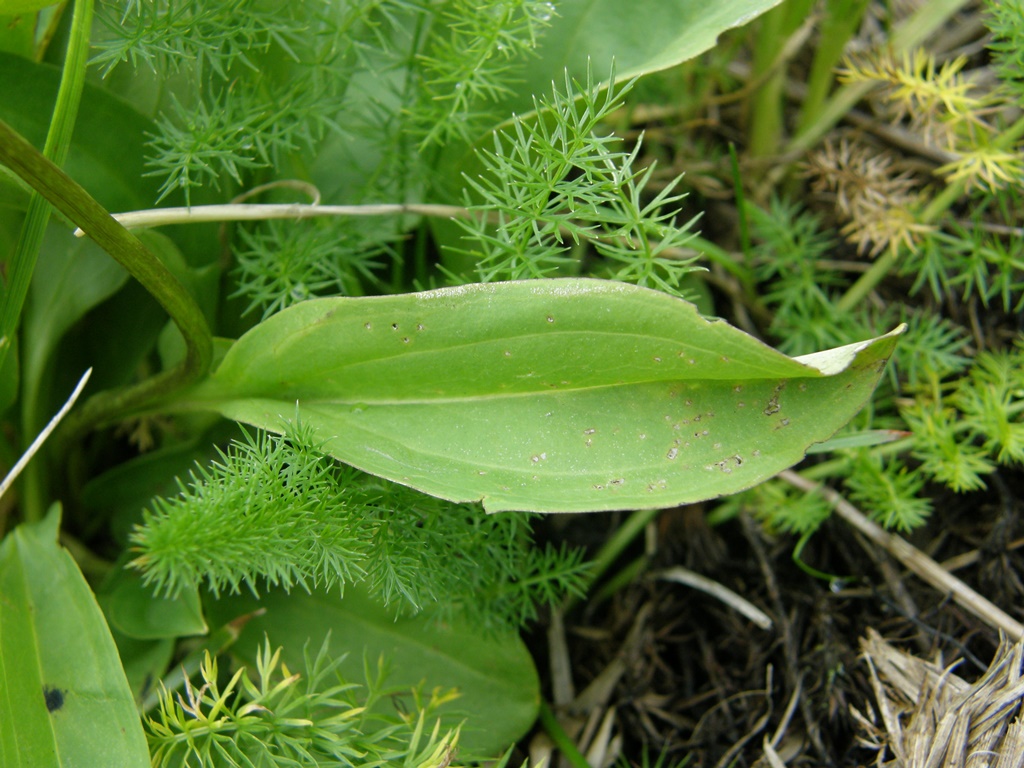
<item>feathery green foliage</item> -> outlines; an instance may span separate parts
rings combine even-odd
[[[158,130],[151,138],[150,173],[162,178],[161,199],[180,189],[189,203],[194,189],[208,185],[218,190],[229,179],[241,186],[244,171],[270,167],[301,149],[311,149],[330,131],[337,131],[336,115],[357,61],[357,44],[372,31],[372,15],[378,3],[368,0],[346,4],[339,12],[324,13],[315,2],[265,3],[252,0],[212,3],[195,0],[179,3],[102,3],[100,18],[108,31],[94,60],[108,75],[121,61],[150,67],[159,77],[177,73],[191,87],[174,89],[157,120]]]
[[[854,312],[838,307],[850,279],[830,266],[829,257],[839,245],[823,231],[821,219],[783,200],[772,199],[767,210],[749,206],[754,274],[763,286],[762,300],[772,312],[771,330],[790,354],[804,354],[822,346],[836,345],[901,321],[909,324],[887,378],[894,391],[904,390],[916,396],[913,405],[902,408],[898,417],[889,412],[875,413],[873,425],[909,429],[913,434],[912,459],[884,459],[874,451],[859,452],[844,465],[841,474],[855,501],[884,526],[908,532],[928,519],[933,504],[923,492],[925,478],[937,480],[957,492],[982,489],[984,475],[995,469],[997,455],[1001,464],[1014,462],[1015,410],[1010,390],[994,389],[981,373],[992,368],[994,358],[982,353],[969,375],[943,388],[936,383],[962,374],[970,365],[968,331],[948,318],[918,306],[865,306]],[[993,303],[1007,312],[1024,300],[1024,276],[1012,243],[979,228],[968,230],[954,222],[948,232],[929,233],[917,250],[909,254],[902,272],[915,274],[914,294],[927,285],[937,299],[954,290],[966,301],[976,300],[986,307]],[[726,505],[731,511],[746,503],[773,528],[805,534],[815,530],[829,515],[826,507],[800,498],[773,481]]]
[[[138,554],[131,564],[142,571],[146,582],[167,595],[204,583],[215,594],[245,588],[257,593],[263,583],[286,588],[343,588],[346,584],[365,583],[373,594],[397,611],[416,612],[430,607],[439,618],[459,613],[487,630],[500,631],[525,624],[536,618],[537,605],[554,605],[570,593],[579,593],[586,570],[578,550],[532,547],[528,520],[520,515],[485,515],[478,506],[450,504],[337,464],[317,450],[305,426],[289,427],[286,436],[247,432],[208,466],[198,466],[176,497],[155,499],[131,537]]]
[[[995,55],[995,70],[1010,95],[1020,104],[1024,104],[1024,4],[1019,0],[986,0],[985,4],[987,13],[986,23],[992,35],[992,40],[988,47]]]
[[[675,204],[684,196],[672,194],[678,178],[652,197],[644,191],[654,167],[643,171],[633,169],[641,144],[626,152],[618,138],[605,134],[602,125],[622,103],[633,84],[602,89],[590,76],[584,85],[566,78],[564,92],[554,88],[550,98],[534,98],[541,119],[514,118],[512,128],[493,134],[493,148],[479,153],[485,169],[479,176],[465,179],[481,202],[467,195],[467,203],[476,216],[458,222],[465,229],[467,246],[460,252],[474,261],[480,281],[511,280],[578,274],[584,267],[578,252],[581,244],[591,244],[602,259],[588,270],[609,278],[681,295],[680,279],[696,269],[693,256],[683,255],[679,249],[693,236],[688,232],[694,221],[677,226]]]
[[[983,307],[996,309],[1009,313],[1024,310],[1024,245],[1019,238],[1010,238],[994,235],[978,225],[968,228],[954,221],[947,232],[936,232],[926,237],[916,253],[909,255],[901,269],[901,273],[915,278],[911,293],[918,293],[926,284],[933,297],[940,301],[950,292],[967,301],[977,296]]]
[[[342,680],[336,668],[342,659],[330,655],[327,638],[314,658],[306,648],[304,673],[294,674],[280,662],[280,649],[272,650],[268,640],[258,651],[254,680],[246,668],[239,668],[225,684],[220,674],[218,660],[207,653],[201,666],[199,687],[186,678],[184,696],[165,691],[154,714],[144,719],[154,767],[189,766],[212,768],[216,766],[322,766],[401,765],[413,768],[435,768],[450,761],[457,748],[458,732],[443,733],[430,723],[438,706],[455,695],[436,691],[428,697],[412,691],[413,711],[405,712],[387,705],[388,697],[400,692],[385,688],[386,670],[380,663],[375,671],[367,665],[365,685]]]
[[[760,298],[772,311],[771,331],[783,340],[783,349],[789,354],[804,354],[816,349],[843,343],[859,331],[851,314],[837,312],[835,306],[843,276],[827,266],[826,257],[836,249],[835,239],[821,229],[820,218],[781,198],[773,197],[767,210],[754,206],[747,207],[752,237],[755,242],[752,254],[755,278],[766,287]]]
[[[517,280],[555,275],[607,277],[681,296],[696,282],[692,214],[682,215],[686,187],[723,198],[724,132],[744,132],[728,102],[757,94],[747,107],[782,101],[787,35],[761,36],[754,59],[773,65],[766,80],[739,91],[725,59],[745,44],[741,34],[708,68],[670,75],[688,86],[681,103],[714,109],[691,124],[715,126],[662,141],[663,116],[645,120],[655,143],[610,134],[634,118],[625,101],[633,86],[569,77],[533,101],[537,114],[513,116],[493,107],[529,95],[520,81],[552,26],[579,8],[540,0],[354,0],[337,4],[308,0],[100,0],[93,63],[108,94],[126,97],[152,127],[144,137],[109,127],[116,139],[146,144],[147,171],[160,182],[159,201],[228,202],[242,191],[293,176],[320,187],[329,203],[465,202],[461,240],[410,215],[387,219],[252,223],[195,236],[172,232],[162,258],[198,301],[213,333],[237,336],[244,325],[231,298],[262,319],[316,295],[397,293],[434,282]],[[994,79],[969,76],[986,54],[942,60],[919,44],[902,53],[885,46],[846,63],[841,82],[874,85],[872,115],[888,115],[915,147],[913,164],[896,144],[839,128],[807,153],[785,151],[783,120],[750,119],[751,131],[740,140],[734,177],[740,222],[739,255],[729,236],[706,244],[716,269],[705,284],[711,312],[731,317],[795,355],[844,344],[908,323],[895,369],[854,428],[891,429],[905,440],[839,454],[805,470],[844,486],[850,498],[886,527],[906,532],[925,523],[939,492],[965,493],[984,489],[991,473],[1024,464],[1024,346],[1006,349],[1024,303],[1024,259],[1020,243],[1024,14],[1019,0],[988,4]],[[396,613],[427,611],[439,621],[458,617],[495,634],[524,626],[586,584],[582,552],[555,545],[534,546],[529,515],[484,515],[478,506],[447,503],[335,464],[298,424],[282,436],[249,432],[178,483],[178,494],[153,498],[131,537],[135,567],[158,597],[203,588],[207,607],[230,591],[361,586]],[[209,656],[181,695],[166,694],[147,726],[155,765],[448,765],[458,736],[429,729],[433,709],[448,697],[413,695],[414,712],[391,712],[381,673],[368,670],[365,688],[338,678],[338,658],[324,646],[299,677],[265,643],[254,669],[224,676]],[[88,275],[43,266],[22,346],[31,361],[38,331],[55,359],[37,366],[57,383],[96,346],[117,350],[103,386],[131,385],[155,370],[167,377],[177,341],[160,316],[137,312],[140,297]],[[716,515],[748,509],[773,529],[809,537],[831,514],[825,501],[771,481],[719,505]],[[829,1],[812,75],[817,95],[798,121],[813,128],[832,84],[830,69],[868,4]],[[198,441],[205,427],[194,413],[165,415],[154,399],[156,444],[168,454]],[[75,467],[61,487],[77,488],[77,469],[117,463],[82,439],[82,428],[45,459]],[[161,451],[134,460],[123,488],[163,488],[181,466]],[[103,553],[123,546],[99,513],[94,521],[67,516],[87,547]],[[798,177],[777,184],[799,154],[812,194],[797,205]],[[27,406],[7,432],[24,440],[40,413]],[[92,429],[138,413],[115,406],[85,425]],[[668,154],[687,144],[690,161],[655,164],[646,155]],[[28,519],[48,500],[48,492],[24,494]],[[0,389],[8,405],[25,379],[8,378]],[[0,234],[17,233],[21,211],[0,221]],[[115,175],[138,200],[153,190]],[[59,249],[70,236],[57,230],[45,247]],[[167,659],[146,670],[153,680],[167,674]],[[142,506],[135,499],[118,510],[121,521]],[[38,39],[39,61],[57,59]],[[103,431],[94,445],[121,444]]]
[[[497,0],[484,5],[467,0],[455,0],[444,5],[431,22],[438,29],[428,37],[428,44],[417,60],[417,72],[421,85],[412,114],[414,122],[422,133],[421,146],[425,147],[454,140],[468,141],[480,129],[482,120],[486,118],[488,103],[510,92],[514,84],[516,59],[531,53],[541,32],[556,12],[555,4],[547,0]]]
[[[932,511],[931,500],[921,494],[926,479],[919,473],[910,471],[899,461],[885,461],[867,451],[861,451],[854,460],[852,472],[846,480],[852,499],[870,511],[872,517],[887,528],[893,528],[906,532],[921,526]]]
[[[959,492],[984,488],[984,476],[994,471],[997,465],[1018,465],[1024,462],[1024,340],[1019,340],[1014,350],[979,353],[967,376],[956,381],[952,391],[946,392],[937,383],[920,394],[913,404],[902,411],[914,434],[914,455],[921,463],[921,471]]]
[[[174,596],[183,588],[206,582],[215,595],[226,589],[236,593],[243,585],[255,591],[258,577],[286,588],[320,586],[330,587],[363,576],[360,564],[367,556],[368,546],[354,516],[346,513],[347,500],[334,477],[332,463],[307,445],[264,433],[244,433],[244,442],[236,442],[209,466],[196,465],[189,488],[180,483],[180,494],[170,499],[157,498],[132,538],[140,553],[132,565],[145,571],[147,583],[154,584],[157,590]]]
[[[795,534],[799,536],[809,535],[818,529],[830,516],[832,512],[830,504],[820,495],[802,493],[784,483],[772,480],[726,502],[727,509],[723,509],[722,513],[733,514],[740,509],[750,509],[771,530]]]
[[[495,0],[484,9],[463,0],[435,4],[418,0],[362,0],[328,8],[313,0],[294,2],[243,0],[222,3],[194,0],[178,3],[108,2],[102,3],[100,21],[107,30],[92,61],[108,76],[122,62],[147,67],[159,76],[176,75],[191,87],[172,90],[158,117],[158,129],[151,139],[151,172],[162,179],[161,199],[180,189],[189,203],[194,190],[208,186],[216,190],[230,180],[241,186],[245,172],[277,166],[318,148],[324,137],[373,136],[385,165],[392,164],[388,187],[407,171],[413,149],[405,141],[413,133],[423,146],[468,139],[480,130],[490,102],[511,91],[518,61],[530,52],[555,11],[553,3],[534,0]],[[371,95],[361,77],[366,71],[395,76],[390,86],[375,81]]]
[[[255,228],[239,228],[241,246],[235,253],[237,264],[234,274],[238,287],[231,297],[244,297],[250,301],[244,315],[259,309],[264,319],[286,307],[320,295],[362,295],[370,288],[379,287],[379,273],[386,260],[394,259],[394,251],[387,241],[368,241],[363,232],[347,219],[322,219],[302,222],[271,220]]]

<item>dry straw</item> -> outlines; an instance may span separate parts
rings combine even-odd
[[[860,647],[869,667],[877,706],[866,715],[851,707],[852,713],[860,727],[859,742],[879,753],[875,765],[898,768],[1024,768],[1024,723],[1021,719],[1021,701],[1024,694],[1024,640],[1012,644],[1003,638],[987,671],[972,685],[953,673],[953,666],[945,667],[939,662],[925,661],[893,647],[874,630],[869,630]]]

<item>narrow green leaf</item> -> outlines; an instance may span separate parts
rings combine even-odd
[[[302,669],[303,648],[318,649],[329,632],[331,653],[346,657],[338,669],[348,682],[364,680],[364,662],[373,668],[382,656],[389,670],[386,687],[407,691],[422,684],[423,691],[456,688],[460,697],[442,709],[442,730],[461,726],[459,757],[494,756],[524,735],[536,720],[539,703],[539,680],[529,652],[517,634],[491,638],[459,622],[438,624],[425,615],[399,618],[368,597],[359,587],[346,587],[344,597],[319,591],[310,594],[270,590],[259,600],[246,593],[209,602],[207,609],[212,623],[224,623],[263,607],[266,612],[249,620],[232,652],[252,663],[265,636],[273,647],[281,646],[284,660],[291,669]]]
[[[22,323],[21,364],[21,426],[24,435],[33,435],[39,431],[55,408],[66,393],[55,393],[53,385],[55,368],[50,364],[58,344],[67,331],[92,309],[118,291],[128,279],[127,272],[91,241],[77,241],[56,225],[47,229],[34,274]],[[48,452],[44,450],[28,465],[23,480],[25,514],[30,520],[41,517],[50,499],[48,492]]]
[[[745,489],[798,462],[811,444],[827,439],[867,401],[895,344],[899,330],[878,339],[793,360],[724,322],[702,318],[692,304],[651,290],[606,281],[569,279],[472,285],[401,296],[315,300],[295,306],[258,325],[235,344],[211,379],[192,392],[191,406],[210,407],[231,418],[278,432],[296,414],[313,429],[328,453],[363,470],[453,501],[482,500],[489,511],[514,510],[557,512],[663,507],[716,497]]]
[[[56,227],[50,227],[47,232],[31,287],[23,324],[23,388],[29,404],[23,408],[32,421],[27,426],[29,433],[45,420],[53,405],[47,398],[48,388],[44,383],[45,369],[60,340],[68,330],[91,310],[117,292],[128,280],[128,273],[92,241],[75,239]]]
[[[0,545],[0,765],[7,767],[70,766],[149,766],[149,755],[143,731],[116,647],[93,595],[70,555],[56,544],[61,511],[55,506],[41,523],[19,526]]]
[[[865,430],[835,437],[811,447],[807,453],[825,453],[855,448],[870,447],[894,442],[908,438],[912,433],[903,430],[880,429],[876,430]]]

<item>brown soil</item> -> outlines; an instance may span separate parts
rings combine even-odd
[[[575,702],[555,707],[566,730],[610,718],[611,729],[590,741],[605,739],[605,764],[616,756],[632,765],[653,764],[663,752],[666,765],[713,766],[852,766],[880,764],[878,748],[888,742],[870,667],[862,655],[861,642],[873,629],[900,649],[944,667],[958,661],[957,676],[970,683],[984,673],[999,646],[1000,633],[902,569],[899,564],[834,517],[803,550],[804,562],[839,577],[831,581],[810,575],[793,562],[794,537],[770,535],[750,516],[709,529],[702,506],[664,511],[655,524],[653,556],[646,574],[603,600],[576,607],[563,619]],[[990,492],[948,497],[928,525],[913,536],[912,542],[1015,618],[1021,618],[1024,564],[1016,539],[1024,503],[1024,474],[1003,472],[990,483]],[[766,631],[708,594],[650,576],[671,566],[685,566],[736,592],[770,616],[774,626]],[[571,522],[559,535],[583,540],[619,523],[615,517],[589,517]],[[534,636],[541,668],[551,657],[548,629]],[[548,701],[568,698],[564,686],[554,685],[549,671],[544,692]],[[896,765],[891,749],[881,753],[882,764]],[[577,744],[589,737],[585,731],[575,736]]]

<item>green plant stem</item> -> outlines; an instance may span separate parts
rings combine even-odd
[[[744,270],[749,276],[752,252],[742,179],[738,157],[734,143],[730,141],[728,146],[734,191],[738,216],[739,235],[743,259]],[[744,284],[745,288],[751,287]]]
[[[94,11],[94,0],[76,0],[71,20],[68,43],[59,87],[42,155],[57,167],[63,166],[69,150],[83,91]],[[0,368],[2,368],[16,336],[52,208],[46,198],[36,192],[31,195],[19,238],[8,268],[8,282],[0,311]],[[26,469],[23,479],[24,497],[22,507],[27,521],[41,520],[47,505],[45,497],[47,467],[44,451]],[[26,392],[21,401],[22,436],[24,440],[33,439],[40,415],[36,413],[37,392]]]
[[[784,130],[785,86],[786,74],[785,63],[792,54],[787,48],[791,37],[805,20],[812,6],[812,0],[787,0],[761,17],[754,54],[753,71],[755,77],[771,72],[767,80],[758,88],[751,102],[752,114],[748,151],[751,157],[762,157],[775,154],[778,150]]]
[[[655,509],[634,511],[605,543],[591,562],[586,575],[587,582],[584,588],[589,589],[611,566],[619,556],[636,538],[642,534],[647,525],[657,517],[661,510]],[[578,598],[574,596],[569,596],[562,610],[567,611],[574,605]]]
[[[806,94],[802,103],[797,123],[799,132],[814,121],[818,116],[834,80],[834,68],[841,57],[846,44],[858,28],[868,5],[867,0],[830,0],[825,5],[825,16],[820,26],[820,36],[808,78]]]
[[[819,111],[814,120],[802,128],[789,142],[781,154],[801,156],[812,147],[854,107],[874,86],[870,83],[852,83],[839,88]],[[937,29],[943,26],[951,16],[967,4],[967,0],[932,0],[921,7],[903,22],[890,38],[889,47],[895,54],[910,50],[922,42]]]
[[[177,389],[195,381],[208,371],[212,358],[212,336],[203,313],[190,294],[160,260],[156,257],[132,234],[112,218],[108,212],[78,184],[42,155],[4,121],[0,120],[0,160],[38,192],[124,267],[162,306],[183,334],[186,347],[185,359],[179,366],[128,388],[97,394],[66,421],[63,433],[78,434],[86,428],[103,424],[141,409]]]
[[[874,261],[872,265],[847,291],[836,304],[836,311],[840,314],[851,311],[859,305],[866,297],[889,273],[899,260],[899,251],[888,249]]]
[[[785,72],[774,72],[757,90],[751,101],[752,117],[749,133],[749,154],[755,157],[771,154],[775,149],[782,130],[782,108],[781,95]],[[753,76],[758,77],[768,71],[780,48],[784,24],[787,14],[787,8],[784,4],[776,7],[762,16],[758,30],[753,62]]]
[[[43,152],[44,156],[57,166],[62,166],[69,150],[84,84],[95,0],[76,0],[72,17],[69,40],[60,85]],[[32,194],[19,238],[8,268],[8,283],[0,311],[0,369],[13,344],[52,207],[42,195]]]
[[[539,718],[541,725],[564,756],[574,768],[592,768],[583,754],[579,752],[572,740],[561,726],[547,702],[542,700],[540,704]]]
[[[609,599],[620,590],[639,580],[650,566],[651,557],[645,554],[637,558],[619,570],[604,583],[599,590],[588,598],[588,610]]]
[[[900,255],[898,250],[889,249],[876,259],[868,271],[863,274],[847,291],[836,305],[837,311],[841,313],[853,310],[867,297],[898,263]],[[964,194],[967,184],[966,180],[960,180],[948,185],[925,206],[917,217],[918,222],[928,224],[934,221],[951,207]],[[1001,133],[993,143],[995,149],[1004,150],[1013,145],[1024,133],[1024,117],[1022,117]]]

